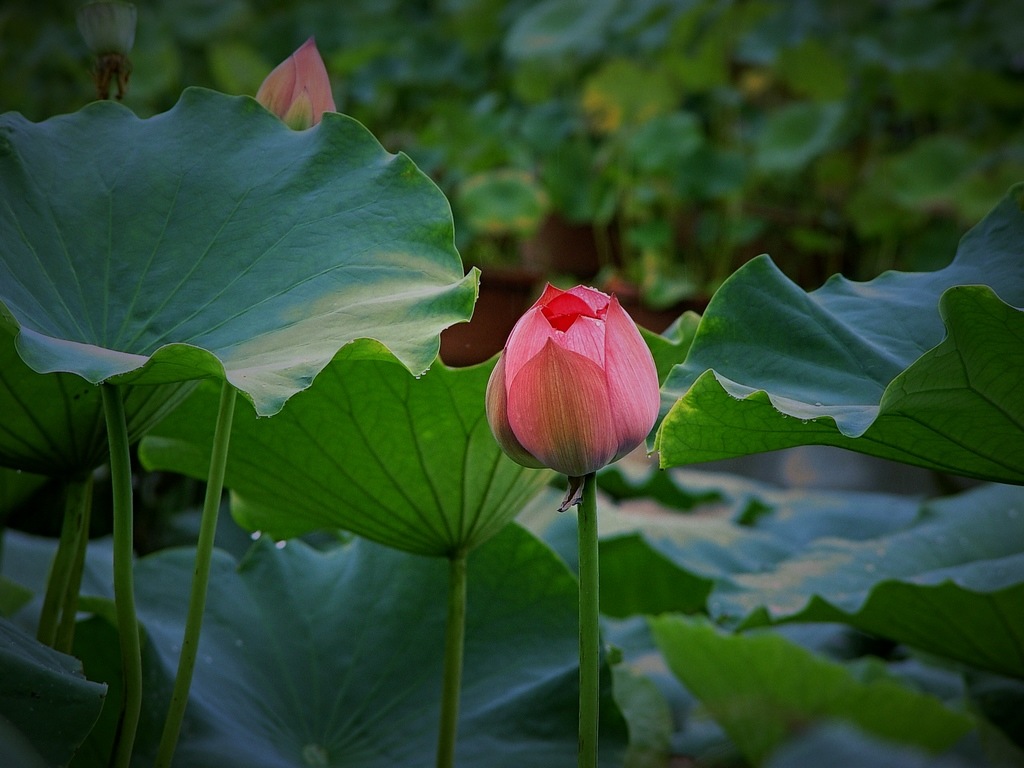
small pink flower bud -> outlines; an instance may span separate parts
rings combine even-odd
[[[657,420],[660,398],[658,376],[652,356],[634,323],[615,297],[580,285],[565,292],[549,285],[535,304],[517,321],[487,385],[486,410],[491,430],[505,453],[523,466],[552,468],[573,478],[583,477],[624,456],[643,442]]]
[[[303,130],[319,123],[324,112],[336,110],[325,65],[316,47],[314,38],[310,37],[305,43],[268,75],[257,91],[256,98],[262,105],[282,119],[288,126],[296,130]]]

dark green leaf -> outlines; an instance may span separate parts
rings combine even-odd
[[[35,492],[45,485],[46,481],[45,477],[18,470],[0,468],[0,523],[9,512],[27,499]]]
[[[504,456],[494,439],[484,416],[485,388],[494,360],[474,367],[453,369],[439,363],[418,380],[395,361],[359,359],[363,349],[378,354],[368,343],[347,348],[273,420],[258,419],[244,402],[237,404],[225,482],[233,492],[233,512],[243,526],[281,539],[324,528],[344,528],[385,544],[421,554],[443,555],[478,545],[512,519],[550,478],[550,472],[525,469]],[[209,428],[218,404],[217,387],[204,386],[145,441],[139,452],[147,465],[200,477],[205,475],[211,440]]]
[[[73,373],[40,374],[31,369],[19,356],[13,337],[0,329],[0,401],[4,409],[4,417],[0,424],[0,466],[56,477],[82,475],[103,463],[109,458],[100,389]],[[129,439],[134,441],[184,398],[193,389],[193,382],[149,386],[125,386],[123,392]]]
[[[80,661],[57,652],[30,637],[5,619],[0,618],[0,700],[0,722],[4,719],[51,765],[65,765],[89,732],[100,713],[106,693],[106,685],[84,679]],[[0,736],[8,749],[19,745]]]

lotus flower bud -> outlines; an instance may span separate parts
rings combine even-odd
[[[257,91],[256,98],[262,105],[282,119],[290,127],[297,130],[303,130],[319,123],[325,111],[335,111],[336,109],[326,68],[315,44],[314,38],[310,37],[304,44],[270,73]]]
[[[658,378],[654,360],[638,329],[615,297],[581,285],[565,292],[549,285],[535,304],[517,321],[487,385],[486,410],[491,430],[505,453],[523,466],[548,467],[570,476],[571,486],[579,486],[575,481],[626,455],[644,441],[657,419],[660,399]]]

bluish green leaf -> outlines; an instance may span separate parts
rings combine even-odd
[[[48,768],[47,762],[26,737],[6,718],[0,715],[0,764],[14,766],[21,768]]]
[[[697,506],[697,514],[641,515],[605,509],[602,531],[602,610],[611,616],[705,611],[721,623],[742,628],[777,622],[838,622],[941,656],[1006,675],[1024,677],[1024,560],[1019,545],[1024,539],[1024,489],[994,485],[924,503],[910,497],[844,492],[771,492],[764,488],[752,497],[723,488],[721,500],[711,502],[729,514]],[[696,492],[701,489],[698,473],[686,473],[686,482]],[[641,585],[625,575],[643,572]]]
[[[934,756],[918,748],[871,736],[851,725],[840,722],[825,723],[815,726],[795,736],[777,749],[766,764],[766,768],[803,768],[814,765],[827,765],[831,768],[862,768],[869,765],[873,768],[978,768],[978,763],[950,755]]]
[[[858,542],[831,537],[819,539],[794,555],[759,573],[737,574],[715,591],[712,601],[716,617],[736,620],[745,616],[747,626],[768,621],[843,621],[862,630],[999,673],[1024,678],[1024,554],[1019,543],[1024,541],[1024,490],[1009,486],[987,486],[968,493],[926,504],[919,523],[886,536]]]
[[[324,528],[343,528],[394,547],[421,554],[444,555],[478,545],[510,521],[550,478],[550,472],[525,469],[502,454],[489,429],[484,409],[486,385],[494,360],[474,367],[453,369],[438,363],[418,380],[394,360],[361,359],[382,354],[373,345],[363,344],[347,348],[324,370],[308,390],[298,395],[274,419],[258,419],[246,403],[237,404],[225,483],[233,492],[232,510],[242,526],[283,539]],[[217,411],[218,388],[204,385],[144,441],[139,453],[147,466],[204,477],[212,440],[208,425]]]
[[[338,549],[320,553],[296,541],[279,550],[264,538],[240,564],[220,552],[214,560],[205,624],[184,733],[177,751],[176,765],[258,768],[306,764],[374,768],[433,766],[439,710],[447,569],[443,561],[400,553],[358,539]],[[575,761],[577,677],[576,581],[550,550],[519,527],[513,526],[470,555],[466,648],[457,761],[461,765],[560,767]],[[177,585],[190,578],[194,557],[187,550],[164,551],[141,561],[136,572],[141,618],[164,670],[174,669],[187,600]],[[603,701],[602,766],[620,765],[625,744],[622,722],[607,690]],[[140,744],[141,756],[153,745]]]
[[[188,712],[175,764],[195,768],[282,768],[308,764],[372,768],[433,766],[440,703],[447,564],[439,559],[406,554],[359,539],[319,553],[298,540],[276,546],[264,536],[240,562],[220,549],[215,552],[204,626]],[[511,525],[469,555],[467,627],[458,759],[460,765],[561,767],[574,759],[577,734],[577,581],[550,548],[517,525]],[[147,688],[137,746],[138,759],[149,765],[156,750],[180,647],[189,594],[179,586],[192,578],[194,549],[164,549],[137,562],[136,586]],[[105,765],[116,722],[120,668],[113,617],[80,621],[75,646],[92,677],[112,685],[110,705],[83,750],[82,768]],[[56,542],[11,534],[4,571],[30,586],[40,586],[46,574],[25,565],[47,560]],[[610,692],[611,670],[603,669],[601,766],[621,765],[625,745],[625,725]],[[82,604],[87,611],[113,591],[109,581],[109,547],[90,545],[84,594],[101,596]]]
[[[1024,288],[1024,186],[1019,186],[962,240],[956,258],[947,268],[931,273],[888,272],[865,284],[836,277],[809,294],[788,281],[766,257],[757,258],[733,275],[716,294],[702,320],[685,363],[672,371],[663,391],[663,402],[671,406],[655,438],[663,466],[712,460],[806,444],[832,445],[934,469],[1003,482],[1024,483],[1024,403],[1019,384],[1024,360]]]
[[[74,658],[57,652],[32,638],[5,619],[0,618],[0,700],[0,722],[9,725],[43,757],[48,765],[65,765],[89,732],[100,713],[106,693],[106,685],[84,679],[80,662]],[[6,738],[8,728],[0,732],[3,750],[18,748],[21,754],[25,754],[24,742]]]
[[[142,121],[117,103],[95,103],[76,113],[33,124],[14,113],[0,117],[0,312],[17,334],[17,352],[34,371],[74,373],[91,382],[155,384],[209,377],[225,379],[242,391],[261,415],[274,415],[291,395],[305,388],[340,348],[359,337],[382,341],[412,372],[421,373],[436,356],[440,329],[469,317],[475,296],[476,272],[465,276],[454,246],[450,209],[442,193],[403,155],[390,155],[357,121],[331,112],[312,130],[293,132],[249,97],[230,97],[200,89],[187,89],[173,110]]]

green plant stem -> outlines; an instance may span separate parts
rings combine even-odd
[[[133,579],[133,501],[129,445],[122,394],[115,385],[104,383],[100,385],[105,414],[110,454],[110,467],[113,492],[113,565],[115,604],[120,645],[124,690],[121,714],[113,752],[112,765],[122,768],[129,767],[141,710],[142,685],[141,645],[135,607]]]
[[[64,603],[57,631],[54,649],[71,655],[73,648],[79,597],[89,537],[93,490],[93,477],[90,472],[82,481],[75,483],[73,489],[76,495],[75,503],[76,545],[71,570],[66,587]]]
[[[234,386],[225,381],[222,387],[218,414],[214,434],[208,477],[196,554],[196,559],[187,618],[172,697],[158,749],[155,765],[159,768],[166,768],[171,765],[186,707],[197,655],[203,616],[205,608],[217,521],[223,487],[236,393]]]
[[[584,479],[582,502],[578,508],[579,606],[579,658],[580,672],[578,768],[593,768],[597,767],[600,680],[599,572],[598,565],[598,534],[596,492],[596,474],[590,473]]]
[[[467,594],[467,554],[462,550],[449,557],[449,580],[441,706],[438,747],[436,764],[437,768],[453,768],[457,733],[463,661]]]
[[[69,480],[65,485],[65,507],[60,538],[50,571],[37,632],[37,640],[55,648],[59,626],[68,612],[77,610],[77,587],[81,577],[75,578],[76,555],[82,538],[87,536],[87,511],[85,507],[90,503],[91,491],[91,474],[84,479]],[[75,591],[74,597],[69,592],[73,583]],[[75,604],[71,607],[69,601]]]

